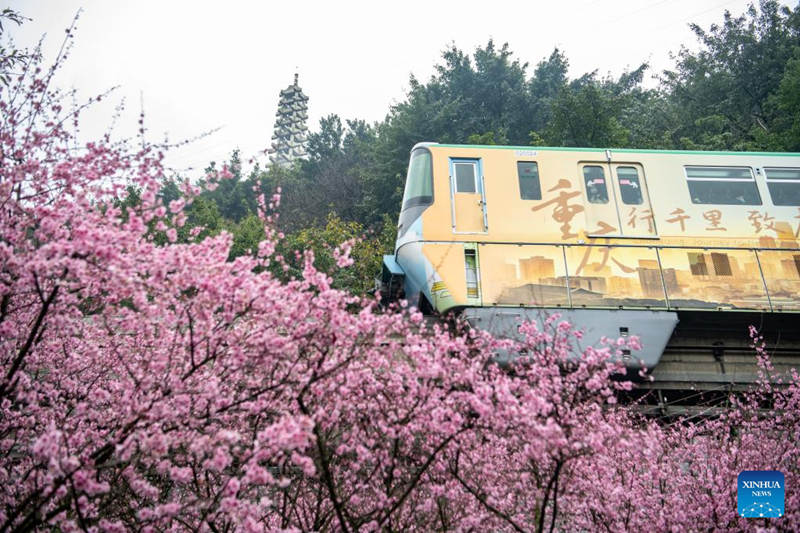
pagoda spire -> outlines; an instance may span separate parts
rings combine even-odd
[[[298,83],[299,76],[297,71],[294,75],[294,83],[280,92],[279,102],[272,139],[272,146],[270,160],[271,164],[283,167],[289,167],[295,160],[305,158],[307,154],[306,150],[307,138],[307,106],[308,98],[302,91]]]

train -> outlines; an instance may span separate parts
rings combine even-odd
[[[788,324],[800,317],[800,153],[727,152],[441,144],[424,141],[411,150],[393,254],[385,255],[379,282],[387,299],[403,298],[425,312],[439,315],[458,314],[473,326],[504,336],[515,336],[520,320],[539,320],[557,312],[594,338],[638,335],[643,349],[622,354],[629,368],[655,368],[678,323],[693,314],[700,317],[779,316]]]

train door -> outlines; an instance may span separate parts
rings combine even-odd
[[[657,237],[653,214],[642,166],[636,163],[584,162],[579,165],[586,200],[585,209],[587,224],[587,235],[591,237],[609,237],[616,236],[639,237]]]
[[[477,159],[450,159],[450,176],[453,233],[484,233],[488,230],[484,184],[481,161]]]

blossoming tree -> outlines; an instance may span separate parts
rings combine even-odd
[[[185,218],[182,210],[200,191],[186,181],[181,199],[164,204],[159,193],[164,174],[159,146],[101,140],[78,147],[69,127],[79,123],[80,109],[67,110],[62,93],[50,86],[60,64],[44,70],[36,53],[0,94],[0,530],[196,530],[215,531],[508,530],[519,531],[619,529],[736,529],[764,525],[738,519],[732,509],[737,469],[770,466],[759,454],[765,444],[792,482],[797,481],[799,379],[773,395],[777,416],[764,419],[747,408],[764,400],[753,396],[729,415],[712,421],[666,427],[641,420],[615,405],[615,389],[631,386],[609,378],[622,369],[612,362],[617,342],[594,348],[555,315],[540,328],[524,324],[521,346],[458,327],[426,326],[414,310],[381,311],[376,300],[358,299],[332,288],[330,277],[314,268],[313,254],[305,254],[303,275],[285,284],[272,275],[277,239],[269,214],[279,199],[260,200],[267,238],[252,253],[228,262],[231,235],[174,243]],[[787,530],[800,526],[797,493],[790,493],[786,517],[774,523]],[[495,361],[498,349],[528,354],[502,366]],[[343,269],[350,262],[346,244],[334,255]],[[140,202],[124,202],[129,190],[138,190]],[[209,184],[226,177],[225,171],[209,177]]]

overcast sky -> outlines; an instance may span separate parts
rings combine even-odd
[[[204,168],[210,160],[223,161],[237,146],[248,159],[269,147],[279,91],[292,83],[296,68],[300,75],[300,84],[309,99],[309,129],[316,130],[319,118],[331,113],[373,121],[383,120],[391,104],[404,100],[410,73],[425,81],[450,42],[469,52],[493,38],[498,45],[507,42],[517,58],[533,66],[558,46],[569,57],[571,78],[593,70],[616,75],[645,61],[651,63],[654,73],[673,65],[668,55],[684,45],[697,47],[687,23],[695,22],[705,27],[722,20],[724,9],[740,15],[750,3],[746,0],[657,0],[491,1],[425,2],[289,1],[272,2],[175,0],[101,1],[52,0],[48,1],[11,1],[11,6],[33,20],[10,31],[19,46],[31,45],[46,33],[45,53],[52,58],[73,15],[83,7],[72,54],[57,82],[65,88],[74,87],[85,97],[119,85],[112,102],[126,101],[127,109],[118,132],[128,135],[133,132],[142,99],[151,138],[178,141],[218,127],[217,133],[173,151],[167,162],[177,169]],[[103,132],[114,109],[110,103],[96,108],[84,121],[83,135],[90,137]]]

